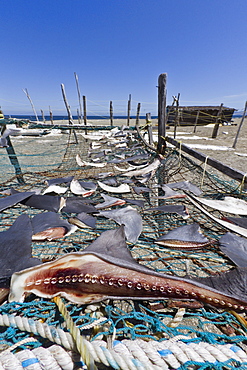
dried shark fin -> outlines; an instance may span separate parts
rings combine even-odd
[[[189,216],[189,215],[188,211],[186,207],[181,205],[163,205],[159,206],[146,209],[144,210],[147,211],[160,211],[166,213],[176,213],[182,216],[183,219],[187,219]]]
[[[46,180],[46,182],[48,186],[53,185],[58,185],[63,183],[67,184],[71,182],[73,180],[74,176],[67,176],[69,177],[55,178],[54,178]]]
[[[155,242],[157,244],[163,245],[167,247],[171,247],[177,249],[190,250],[197,249],[201,249],[211,244],[211,243],[201,232],[199,224],[193,222],[193,224],[181,226],[170,231],[166,234],[158,238]]]
[[[197,196],[203,193],[202,190],[195,185],[188,181],[179,181],[181,182],[171,183],[165,184],[168,186],[172,189],[179,189],[188,191],[192,193]]]
[[[112,219],[120,225],[124,225],[125,234],[128,241],[132,242],[130,243],[135,243],[137,240],[142,231],[142,218],[136,209],[130,206],[129,206],[118,209],[116,209],[105,211],[100,211],[98,214],[99,216],[103,216],[107,218]]]
[[[82,212],[73,217],[70,217],[68,220],[70,223],[75,225],[81,228],[89,227],[95,229],[96,227],[96,223],[97,219],[94,217],[84,212]]]
[[[91,204],[87,204],[89,203],[84,199],[78,198],[80,197],[76,197],[72,196],[74,197],[67,197],[65,200],[65,205],[62,209],[62,212],[69,213],[77,213],[77,214],[82,212],[89,213],[96,213],[98,212],[96,208]]]
[[[240,267],[246,267],[247,269],[247,239],[231,233],[229,232],[228,232],[222,236],[219,241],[220,246],[220,250],[234,262],[234,264]]]
[[[104,202],[100,203],[99,202],[96,206],[95,204],[95,208],[100,209],[101,209],[117,205],[122,205],[126,203],[126,201],[122,199],[114,197],[112,197],[106,194],[102,193],[101,195],[104,199]]]
[[[22,270],[22,269],[40,264],[40,260],[36,258],[32,258],[32,251],[31,247],[32,239],[32,227],[30,219],[27,215],[20,215],[15,221],[11,227],[7,230],[0,233],[0,249],[1,253],[0,266],[0,277],[10,277],[14,272]]]
[[[45,212],[36,215],[31,219],[33,229],[33,233],[32,240],[51,240],[65,237],[65,236],[70,234],[78,228],[76,226],[72,226],[67,220],[61,219],[57,213],[53,212]]]
[[[224,220],[230,222],[243,228],[247,228],[247,217],[232,217],[228,216],[230,217],[224,217]]]
[[[21,202],[35,194],[34,192],[19,192],[0,199],[0,211],[2,211],[15,205]]]
[[[130,252],[128,248],[126,243],[126,239],[124,225],[121,225],[119,228],[103,232],[94,242],[84,249],[84,252],[91,253],[89,252],[94,252],[101,255],[101,257],[106,258],[109,262],[109,257],[113,257],[124,262],[135,264],[139,266],[139,264],[135,261]]]
[[[224,293],[235,297],[239,299],[243,299],[247,294],[247,267],[239,267],[228,271],[219,275],[201,278],[194,279],[197,281]]]

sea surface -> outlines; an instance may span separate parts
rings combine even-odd
[[[24,120],[36,121],[36,116],[32,115],[15,115],[11,116],[9,115],[5,115],[5,118],[15,118],[19,119]],[[97,116],[93,115],[95,116],[87,116],[87,120],[108,120],[111,118],[108,116]],[[68,116],[66,115],[54,115],[53,118],[54,121],[59,120],[68,120]],[[113,116],[113,119],[125,119],[125,120],[129,117],[125,116]],[[239,113],[235,112],[237,113],[233,114],[233,118],[238,118],[242,117],[242,114],[238,112]],[[49,115],[45,115],[44,117],[46,121],[50,121],[50,117]],[[42,122],[44,118],[40,115],[38,115],[38,119]],[[138,118],[142,119],[146,119],[146,116],[141,116]],[[76,120],[78,119],[78,116],[73,116],[73,119]],[[156,119],[159,117],[157,116],[152,116],[152,119]],[[134,119],[137,117],[135,116],[131,116],[130,119]]]
[[[9,115],[5,115],[5,118],[16,118],[21,120],[25,120],[36,121],[36,116],[32,115],[15,115],[11,116]],[[104,120],[104,119],[108,120],[111,118],[108,116],[87,116],[87,120]],[[68,116],[66,115],[54,115],[53,118],[54,122],[56,120],[68,120]],[[113,116],[113,119],[127,119],[128,117],[126,116]],[[45,114],[45,119],[46,121],[50,121],[50,116],[46,115]],[[42,122],[43,121],[43,117],[40,115],[38,115],[38,119]],[[73,116],[73,119],[76,120],[78,119],[78,116]],[[147,116],[141,116],[138,118],[143,119],[147,118],[145,117]],[[129,118],[134,119],[137,117],[133,116],[132,116]],[[153,119],[157,118],[157,116],[152,116],[152,120]]]

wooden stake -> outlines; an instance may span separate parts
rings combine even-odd
[[[214,126],[213,132],[212,134],[212,138],[216,138],[217,136],[219,126],[221,118],[223,106],[223,103],[221,103],[217,116],[215,125]]]
[[[49,112],[51,124],[53,124],[53,116],[52,111],[49,105]]]
[[[7,145],[6,150],[8,154],[9,159],[12,165],[14,166],[17,180],[19,183],[20,184],[25,184],[25,183],[21,169],[13,146],[9,136],[7,136],[6,139],[7,141]],[[6,124],[4,123],[3,125],[3,122],[0,126],[0,135],[1,135],[5,132],[6,128]]]
[[[81,122],[81,116],[79,110],[77,109],[78,125],[79,124],[80,126]]]
[[[174,101],[176,102],[176,110],[175,114],[174,129],[174,140],[176,137],[176,133],[177,127],[179,123],[179,103],[180,93],[178,93],[178,97],[174,97]]]
[[[140,124],[139,123],[139,117],[140,113],[141,103],[138,103],[137,107],[136,120],[136,125]]]
[[[199,118],[200,112],[200,110],[198,110],[197,113],[195,123],[193,132],[195,133],[196,131],[197,123]]]
[[[148,134],[149,144],[152,145],[153,145],[153,139],[152,126],[151,113],[146,113],[146,121]]]
[[[79,103],[79,107],[78,120],[80,124],[81,122],[82,115],[82,111],[81,96],[79,86],[78,77],[75,71],[74,74],[75,77],[77,90]]]
[[[83,117],[84,125],[87,126],[87,119],[86,104],[86,96],[83,96]],[[85,131],[86,135],[87,133],[87,128]]]
[[[71,112],[70,107],[67,100],[65,90],[64,84],[61,84],[61,88],[64,101],[67,111],[68,116],[69,124],[73,125],[74,124],[73,119]]]
[[[73,119],[69,104],[68,103],[65,92],[64,84],[61,84],[62,93],[64,101],[67,111],[68,115],[69,125],[74,125]],[[75,139],[75,143],[78,144],[78,140],[75,130],[73,130],[74,137]]]
[[[235,148],[237,143],[238,137],[242,126],[246,115],[247,107],[247,102],[246,100],[244,111],[242,116],[241,121],[239,125],[235,139],[232,147]]]
[[[158,82],[158,145],[157,147],[158,153],[162,154],[165,152],[166,146],[165,138],[166,134],[166,87],[167,75],[168,74],[164,73],[159,75]]]
[[[41,108],[41,113],[43,122],[45,123],[46,122],[44,114],[44,112]]]
[[[36,121],[39,122],[38,116],[33,103],[27,89],[23,89],[23,91],[26,95],[28,99],[29,100],[35,116],[36,117]]]
[[[110,101],[110,125],[113,126],[113,108],[112,101]]]
[[[131,105],[131,94],[129,94],[128,106],[127,117],[127,126],[131,125],[130,124],[130,119]]]

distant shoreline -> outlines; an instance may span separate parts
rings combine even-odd
[[[24,120],[36,121],[36,117],[33,115],[5,115],[6,120],[7,118],[12,119],[10,118]],[[101,121],[102,120],[110,120],[110,116],[87,116],[87,120]],[[54,115],[53,118],[54,121],[59,121],[68,120],[68,116],[64,115]],[[113,116],[113,120],[127,120],[128,116],[120,116],[115,115],[117,116]],[[237,113],[239,114],[233,114],[233,119],[236,118],[241,118],[242,114]],[[51,121],[50,117],[49,115],[45,115],[45,121]],[[37,115],[40,122],[43,122],[43,118],[41,115]],[[156,120],[154,119],[158,119],[158,115],[153,115],[155,116],[151,116],[151,119]],[[146,119],[146,116],[141,115],[140,117],[139,115],[139,119]],[[130,119],[135,121],[136,117],[137,116],[131,116]],[[73,120],[78,120],[78,116],[73,116]],[[83,121],[83,117],[81,120]]]

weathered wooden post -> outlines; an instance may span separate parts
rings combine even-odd
[[[53,114],[51,109],[49,105],[49,112],[51,124],[53,124]]]
[[[70,108],[70,107],[67,100],[65,92],[64,84],[61,84],[62,93],[64,101],[67,111],[68,115],[69,125],[74,125],[73,118]],[[73,132],[76,144],[78,144],[78,139],[75,131],[74,129],[72,130]]]
[[[195,133],[196,132],[197,124],[199,117],[200,113],[200,109],[199,111],[198,109],[195,122],[194,127],[194,128],[193,132]]]
[[[41,112],[43,123],[45,123],[46,122],[44,114],[44,112],[41,108]]]
[[[176,137],[176,133],[177,127],[179,123],[179,103],[180,93],[178,93],[178,97],[174,97],[174,100],[176,103],[175,119],[174,124],[174,140]]]
[[[216,138],[217,136],[218,131],[221,117],[223,108],[223,103],[221,103],[216,119],[216,123],[215,123],[212,135],[212,138]]]
[[[113,104],[111,100],[110,103],[110,125],[113,126]]]
[[[149,144],[152,145],[153,145],[153,141],[152,126],[151,113],[146,113],[146,122],[148,134]]]
[[[136,120],[136,125],[140,124],[139,123],[139,119],[140,113],[141,103],[138,103],[137,107]]]
[[[75,71],[74,74],[76,82],[77,91],[79,104],[78,118],[79,124],[81,124],[82,112],[81,96],[79,86],[78,76],[77,75]]]
[[[80,126],[81,122],[81,115],[79,111],[79,109],[77,109],[78,125],[79,124]]]
[[[23,91],[26,95],[31,105],[33,111],[36,118],[36,121],[39,122],[38,116],[33,103],[27,89],[28,88],[24,89],[23,90]]]
[[[65,104],[68,116],[69,124],[73,125],[74,124],[72,114],[66,97],[64,84],[61,84],[61,87],[63,99]]]
[[[166,137],[166,91],[167,73],[164,73],[159,75],[158,82],[158,144],[157,149],[158,153],[163,154],[166,148],[165,135]]]
[[[127,115],[127,126],[131,125],[130,124],[130,119],[131,105],[131,94],[129,94],[128,106]]]
[[[16,175],[17,180],[19,184],[25,184],[25,183],[21,169],[20,165],[13,146],[9,136],[7,136],[6,139],[7,143],[6,150],[7,151],[10,162],[14,167]],[[3,135],[6,129],[6,125],[5,123],[1,123],[0,126],[0,135]]]
[[[237,143],[238,137],[242,126],[246,115],[247,107],[247,102],[246,100],[244,111],[239,125],[235,139],[232,147],[235,148]]]

